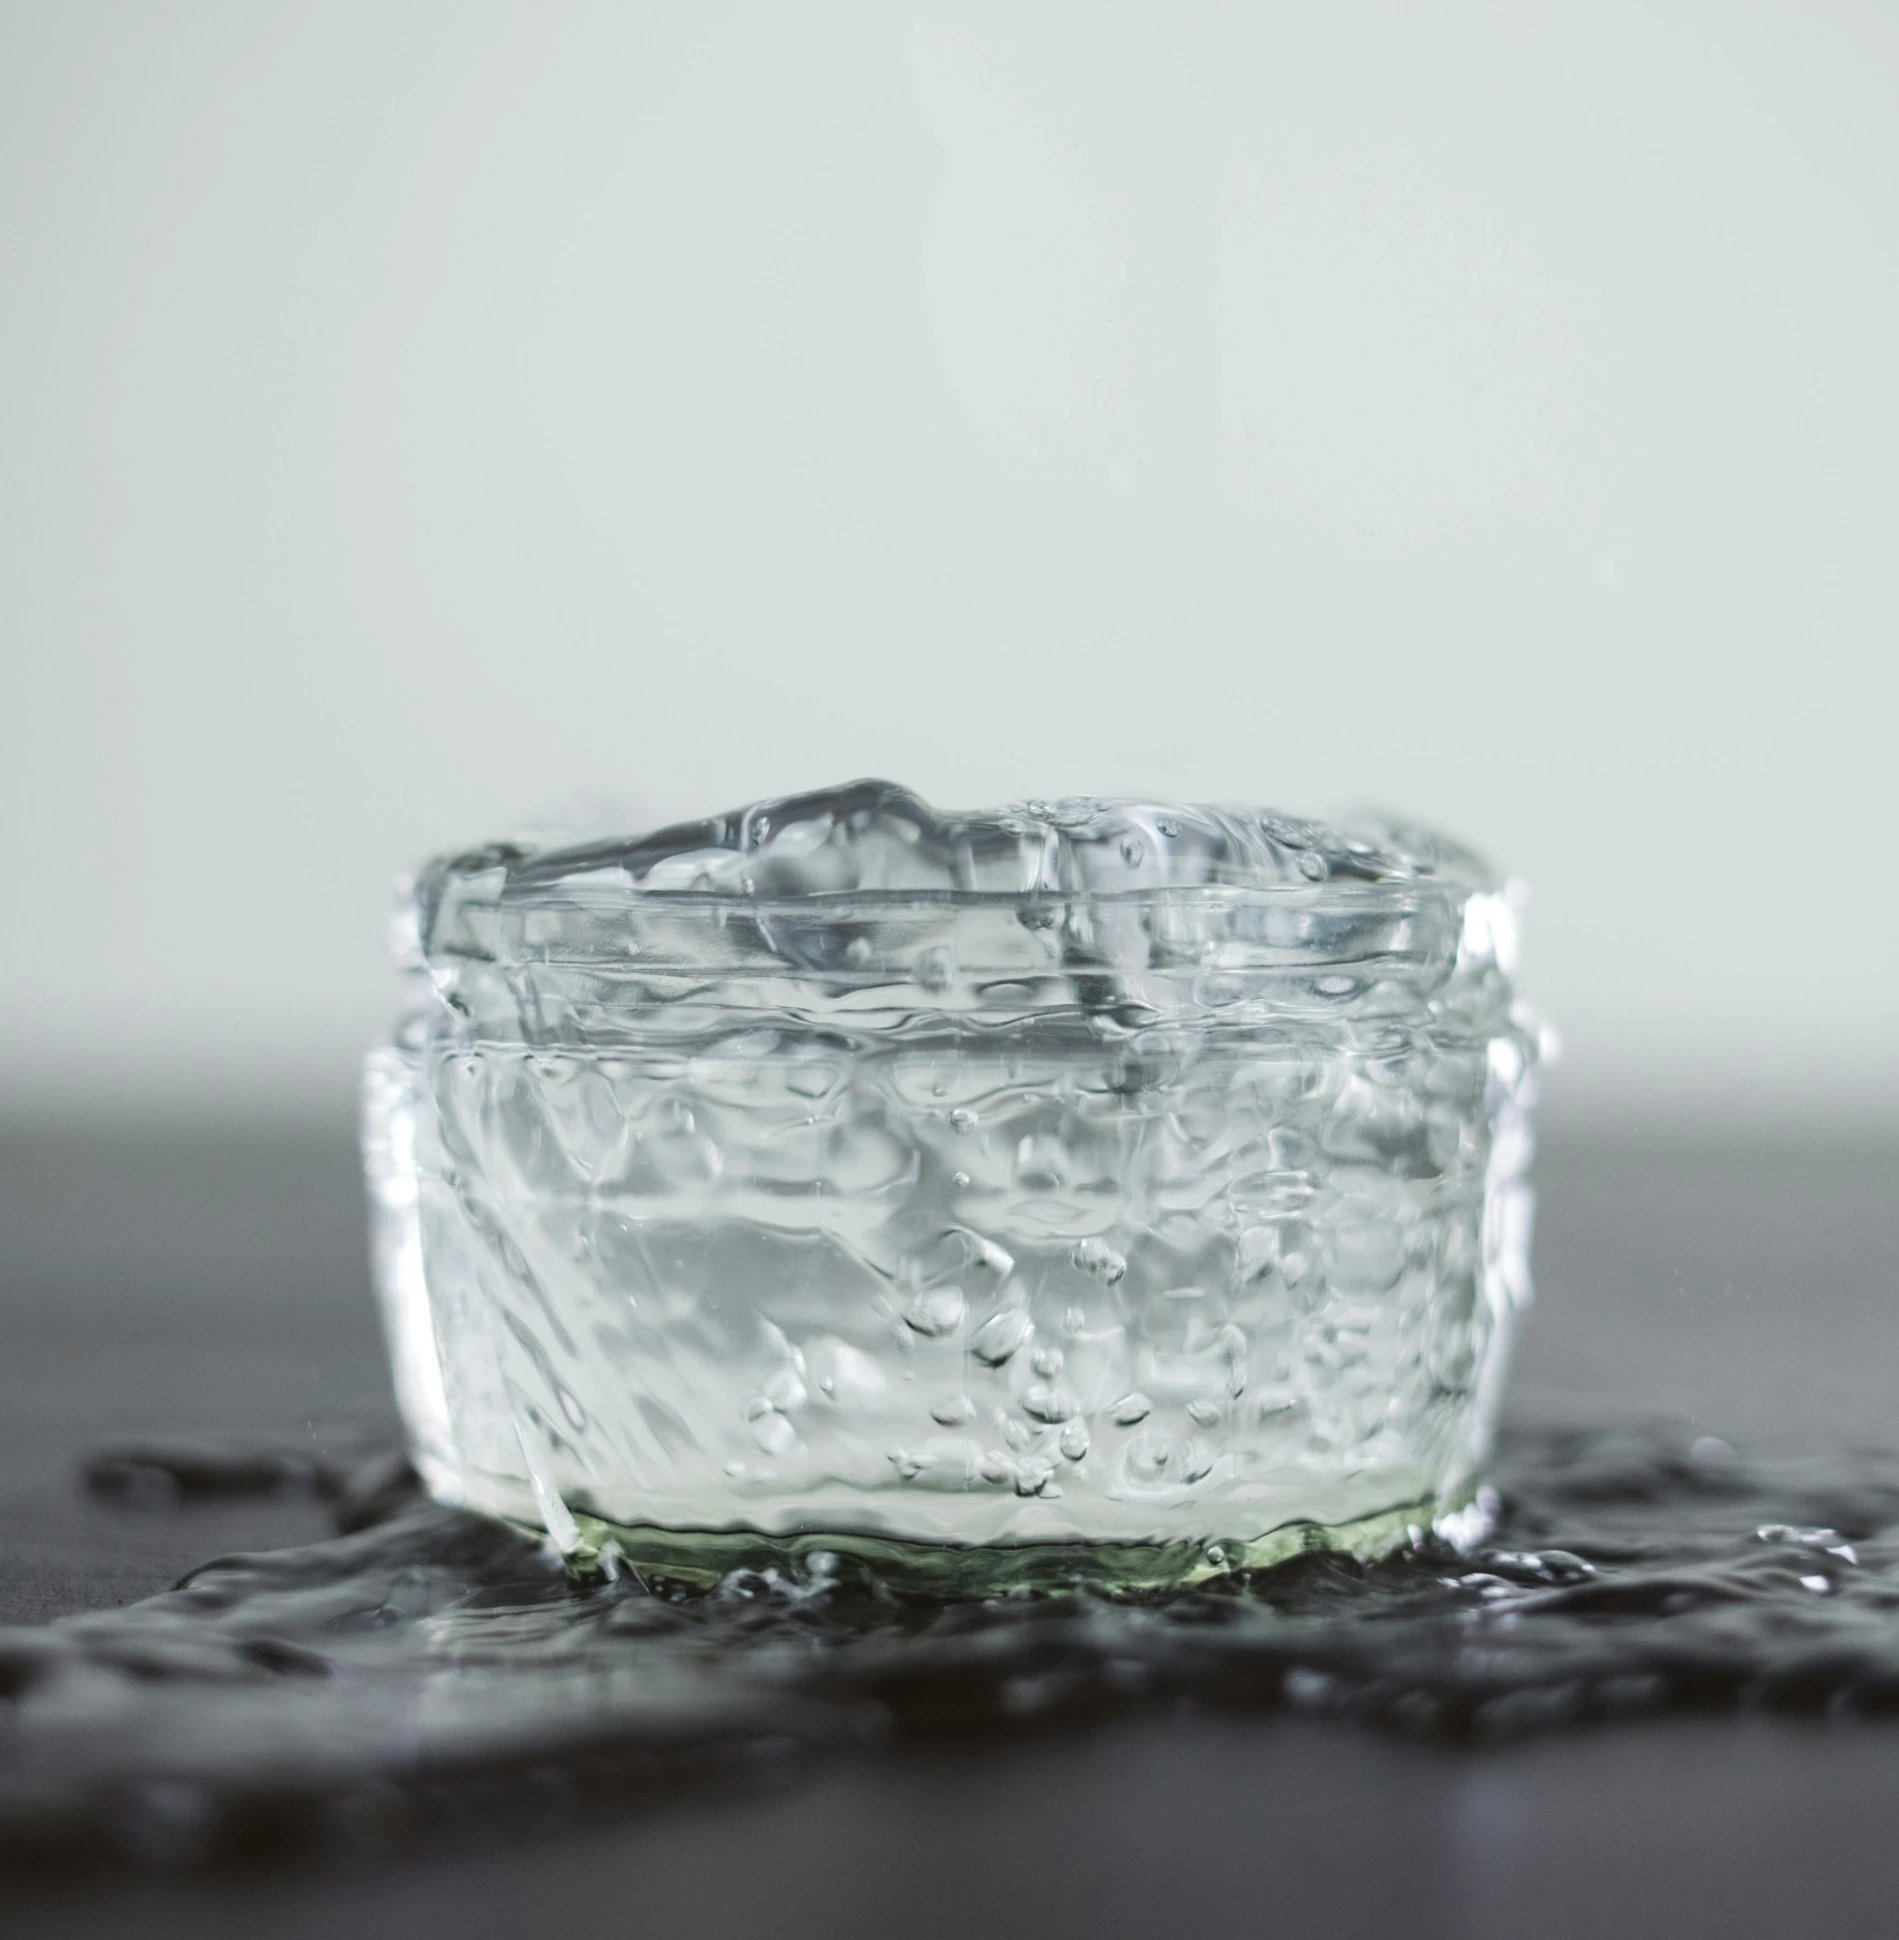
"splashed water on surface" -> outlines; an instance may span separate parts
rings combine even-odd
[[[555,1825],[660,1787],[752,1781],[764,1771],[946,1735],[1014,1732],[1182,1700],[1210,1708],[1315,1712],[1450,1739],[1488,1739],[1638,1714],[1761,1707],[1839,1716],[1899,1709],[1899,1455],[1765,1462],[1658,1429],[1519,1432],[1499,1455],[1493,1533],[1465,1555],[1438,1543],[1370,1565],[1326,1551],[1192,1593],[1115,1602],[1084,1593],[946,1603],[901,1594],[820,1555],[800,1577],[741,1569],[700,1595],[631,1575],[577,1580],[543,1547],[499,1523],[426,1504],[391,1457],[344,1476],[254,1448],[120,1449],[93,1465],[93,1485],[133,1497],[300,1486],[334,1494],[342,1534],[306,1547],[217,1560],[146,1603],[0,1633],[0,1854],[16,1865],[199,1865],[389,1847],[472,1825]]]

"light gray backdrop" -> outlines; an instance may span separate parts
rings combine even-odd
[[[0,1088],[8,1111],[336,1110],[389,1000],[380,942],[388,879],[432,847],[485,837],[565,794],[609,793],[652,819],[878,771],[956,807],[1031,793],[1156,791],[1311,809],[1377,797],[1461,828],[1531,880],[1529,980],[1569,1040],[1559,1106],[1767,1125],[1893,1114],[1899,1064],[1892,773],[1899,434],[1899,10],[1875,0],[1591,0],[1555,5],[682,0],[673,6],[478,0],[0,0],[0,770],[7,863],[0,959]]]

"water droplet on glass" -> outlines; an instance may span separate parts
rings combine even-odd
[[[1079,1420],[1072,1420],[1062,1428],[1058,1444],[1061,1453],[1068,1461],[1075,1462],[1084,1458],[1089,1450],[1089,1436],[1084,1423]]]
[[[1148,1396],[1138,1390],[1128,1393],[1112,1404],[1109,1411],[1111,1419],[1118,1425],[1131,1426],[1142,1422],[1152,1412],[1152,1403]]]

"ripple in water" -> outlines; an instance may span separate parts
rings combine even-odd
[[[1450,1739],[1488,1739],[1641,1714],[1748,1707],[1845,1716],[1899,1708],[1899,1455],[1764,1462],[1656,1429],[1518,1432],[1498,1456],[1495,1533],[1467,1554],[1432,1546],[1370,1566],[1327,1551],[1194,1593],[1116,1603],[1085,1593],[945,1604],[902,1594],[819,1558],[803,1578],[740,1570],[700,1595],[630,1576],[576,1582],[551,1555],[503,1525],[428,1504],[390,1457],[344,1475],[263,1449],[140,1447],[99,1459],[92,1484],[134,1497],[299,1487],[335,1497],[340,1534],[310,1546],[216,1560],[144,1604],[0,1633],[0,1855],[15,1866],[208,1865],[397,1846],[475,1825],[540,1826],[592,1815],[659,1787],[752,1781],[767,1769],[954,1734],[1012,1733],[1165,1703],[1323,1714]]]

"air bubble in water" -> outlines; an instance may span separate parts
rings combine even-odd
[[[903,1312],[904,1323],[914,1332],[927,1338],[939,1338],[949,1335],[962,1325],[966,1310],[966,1303],[961,1288],[954,1286],[945,1286],[921,1291]]]
[[[978,1327],[970,1341],[970,1351],[977,1360],[992,1368],[1005,1365],[1031,1335],[1032,1325],[1026,1312],[1018,1308],[1007,1308],[992,1316]]]
[[[920,952],[914,967],[914,975],[920,987],[933,994],[941,994],[949,989],[955,980],[956,964],[954,952],[947,946],[936,946]]]
[[[1058,1382],[1032,1384],[1024,1393],[1021,1404],[1024,1411],[1035,1419],[1050,1424],[1066,1422],[1079,1413],[1081,1403],[1074,1389]]]
[[[1077,1267],[1100,1278],[1109,1285],[1117,1284],[1125,1275],[1128,1266],[1125,1257],[1099,1236],[1090,1236],[1076,1243],[1070,1254],[1071,1261]]]

